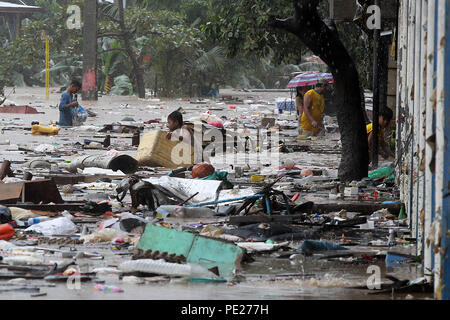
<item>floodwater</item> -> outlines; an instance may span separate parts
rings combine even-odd
[[[320,260],[316,257],[308,257],[302,260],[280,259],[273,254],[255,255],[255,262],[244,264],[238,274],[244,276],[240,282],[212,283],[193,283],[178,279],[155,281],[148,277],[145,284],[124,283],[117,275],[101,275],[97,277],[107,285],[120,287],[124,291],[119,293],[103,292],[94,290],[95,282],[83,282],[79,289],[69,289],[67,283],[58,283],[53,287],[43,286],[39,292],[46,292],[45,296],[31,298],[29,292],[0,291],[0,299],[36,299],[51,300],[56,299],[79,300],[137,299],[160,300],[265,300],[316,299],[359,299],[363,300],[390,299],[405,299],[406,294],[368,294],[368,290],[353,289],[349,287],[365,286],[371,274],[368,270],[369,265],[358,265],[337,261]],[[105,124],[121,121],[125,117],[132,117],[137,123],[153,119],[165,120],[168,114],[181,106],[185,111],[185,120],[198,115],[209,106],[213,106],[211,113],[216,116],[241,117],[244,113],[248,117],[265,109],[268,115],[275,108],[270,105],[264,106],[259,109],[248,105],[236,105],[237,109],[229,109],[233,104],[217,104],[211,101],[204,104],[194,104],[181,100],[143,100],[135,97],[103,96],[96,102],[81,102],[82,106],[98,113],[97,117],[89,118],[84,126],[96,126],[98,130]],[[51,93],[49,102],[45,100],[44,88],[16,88],[15,92],[7,97],[18,105],[30,104],[45,113],[33,115],[0,114],[0,124],[4,131],[0,136],[0,141],[9,140],[14,144],[31,149],[40,144],[59,144],[63,149],[65,143],[83,142],[86,138],[101,140],[104,135],[93,131],[80,131],[76,128],[63,128],[57,136],[32,136],[30,131],[20,130],[21,126],[30,127],[31,121],[39,121],[46,125],[59,119],[59,113],[56,107],[59,102],[60,93]],[[336,176],[339,160],[339,154],[310,154],[304,153],[281,154],[281,161],[292,160],[304,166],[327,169],[330,176]],[[117,266],[120,262],[131,258],[131,255],[119,255],[109,247],[103,247],[76,245],[77,250],[91,252],[95,251],[105,256],[104,260],[80,260],[81,272],[91,271],[95,267]],[[380,282],[391,283],[384,277],[391,274],[401,280],[413,280],[422,276],[421,265],[409,265],[393,269],[386,269],[384,262],[376,264],[380,269]],[[291,98],[290,93],[284,92],[260,93],[222,90],[221,95],[230,95],[246,99],[267,101],[273,104],[275,97]],[[118,151],[135,156],[136,149],[130,149],[131,134],[111,135],[111,143],[119,145]],[[339,138],[338,134],[329,134],[327,144],[323,138],[315,138],[304,143],[329,148],[337,144]],[[5,153],[0,150],[0,160],[23,161],[34,159],[18,151]],[[371,253],[389,248],[349,247],[363,253]],[[26,280],[27,285],[49,285],[44,280]],[[227,164],[218,159],[211,160],[218,169],[225,169]],[[430,298],[430,295],[412,294],[413,299]],[[408,247],[403,250],[411,254],[415,254],[415,247]],[[72,154],[62,159],[46,158],[56,161],[73,158]],[[292,243],[291,248],[297,248],[299,243]],[[7,281],[0,281],[0,289],[4,285]],[[7,96],[12,89],[6,87]],[[286,134],[292,131],[286,130],[282,134]],[[131,125],[135,122],[125,122]],[[13,169],[20,169],[14,165]]]
[[[46,292],[46,296],[32,298],[48,300],[59,299],[106,300],[110,299],[131,300],[137,299],[142,300],[280,300],[330,299],[335,300],[372,300],[405,299],[406,294],[369,294],[368,290],[353,289],[349,287],[365,286],[369,277],[372,273],[368,272],[369,265],[354,265],[317,259],[317,257],[310,257],[302,261],[275,258],[268,256],[257,256],[254,262],[243,266],[239,273],[246,278],[237,283],[196,283],[178,279],[156,281],[151,281],[152,278],[144,278],[150,281],[144,284],[130,284],[122,282],[117,275],[101,275],[97,277],[107,285],[120,287],[123,291],[119,293],[101,292],[94,289],[95,282],[83,282],[79,288],[72,288],[66,283],[57,283],[55,287],[42,287],[40,293]],[[377,264],[381,269],[380,280],[384,283],[391,283],[383,277],[387,274],[403,279],[415,279],[421,277],[421,268],[417,266],[409,266],[393,269],[388,269],[382,264]],[[0,299],[26,299],[30,298],[30,293],[20,292],[0,293]],[[124,258],[105,258],[104,262],[89,261],[89,268],[112,265]],[[28,285],[50,284],[41,280],[27,280]],[[412,294],[414,299],[431,298],[427,294]],[[80,263],[82,273],[86,270],[82,259]]]

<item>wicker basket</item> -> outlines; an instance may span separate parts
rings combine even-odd
[[[194,148],[183,142],[172,141],[166,138],[166,132],[159,130],[154,130],[143,135],[138,148],[136,156],[140,166],[157,167],[163,167],[173,169],[180,167],[189,167],[193,165],[194,161]],[[172,157],[172,153],[178,150],[189,150],[190,147],[190,161],[181,161],[181,163],[175,163],[176,159]],[[176,146],[177,150],[173,151]]]

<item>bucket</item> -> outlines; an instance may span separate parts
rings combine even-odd
[[[14,236],[15,232],[13,227],[9,224],[3,224],[1,225],[0,226],[0,240],[3,240],[8,241]]]

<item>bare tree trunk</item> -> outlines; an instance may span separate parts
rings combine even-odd
[[[139,98],[145,98],[145,87],[143,73],[142,69],[140,68],[132,49],[129,39],[130,34],[126,28],[124,20],[124,15],[123,0],[118,0],[119,12],[119,18],[121,30],[122,34],[123,34],[122,39],[123,39],[126,51],[132,62],[134,71],[136,78],[138,90],[138,94]]]
[[[98,100],[97,85],[97,71],[96,73],[97,65],[97,0],[86,0],[84,5],[83,16],[84,23],[83,30],[83,69],[82,92],[82,100],[94,101]]]
[[[330,68],[335,81],[336,95],[338,110],[337,117],[340,130],[342,146],[342,153],[339,171],[339,178],[343,181],[359,180],[368,175],[368,144],[363,111],[361,107],[361,94],[358,73],[353,60],[340,40],[335,26],[330,22],[320,18],[317,9],[320,0],[294,0],[295,15],[287,19],[270,18],[270,26],[283,29],[296,35],[314,54],[319,56]]]

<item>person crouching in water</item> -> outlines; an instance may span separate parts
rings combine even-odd
[[[385,130],[389,128],[390,123],[393,118],[393,111],[386,107],[380,111],[378,120],[379,126],[379,131],[378,138],[380,155],[381,155],[386,159],[390,157],[395,157],[395,156],[385,141]],[[373,123],[369,123],[366,127],[368,137],[369,153],[369,161],[372,162],[372,157],[373,137]]]
[[[170,131],[167,133],[166,138],[171,140],[178,139],[179,141],[183,141],[187,143],[192,143],[192,134],[191,130],[188,126],[184,125],[182,113],[175,111],[168,115],[167,121],[167,125]]]
[[[320,134],[324,129],[323,121],[323,117],[325,105],[324,97],[323,95],[327,88],[328,80],[322,78],[317,85],[315,89],[312,89],[305,93],[304,97],[303,114],[301,118],[301,124],[302,134],[307,135],[311,135],[316,136]]]

